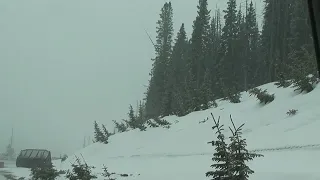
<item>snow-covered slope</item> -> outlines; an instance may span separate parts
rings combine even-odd
[[[123,179],[155,180],[161,180],[165,179],[182,180],[206,179],[205,174],[210,168],[213,149],[207,142],[213,140],[215,136],[211,128],[213,124],[210,113],[217,118],[220,116],[221,122],[227,126],[230,125],[230,114],[237,126],[245,122],[244,135],[247,140],[248,148],[262,153],[264,157],[255,159],[250,165],[256,173],[250,179],[255,180],[286,179],[290,180],[301,179],[320,179],[320,173],[319,169],[320,163],[320,117],[320,87],[307,94],[296,94],[292,88],[277,88],[271,83],[260,87],[275,95],[275,100],[267,105],[260,105],[255,97],[250,97],[247,92],[242,93],[242,102],[238,104],[231,104],[225,101],[218,101],[218,107],[209,109],[204,111],[194,112],[184,117],[169,116],[164,118],[172,124],[170,129],[158,128],[149,128],[144,132],[134,130],[112,136],[108,145],[97,143],[80,150],[63,163],[56,165],[58,169],[68,169],[76,156],[83,156],[88,164],[96,166],[95,173],[101,172],[102,164],[107,166],[111,172],[134,174]],[[13,172],[22,177],[28,170],[7,169]],[[286,113],[291,109],[298,109],[298,114],[289,117]],[[204,123],[198,123],[208,117],[210,119]],[[225,134],[230,134],[226,127]]]

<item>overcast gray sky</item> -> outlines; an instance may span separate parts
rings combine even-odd
[[[142,99],[148,82],[151,65],[151,59],[154,53],[151,43],[145,33],[144,27],[154,39],[156,24],[164,0],[124,0],[118,1],[90,0],[0,0],[0,147],[0,152],[5,150],[13,127],[15,132],[14,143],[16,150],[27,148],[47,148],[55,154],[70,153],[82,147],[83,137],[92,135],[94,119],[111,127],[113,119],[118,120],[125,119],[129,104],[135,104],[137,100]],[[173,0],[175,31],[184,22],[189,35],[196,15],[197,0]],[[209,1],[211,10],[215,8],[217,2],[222,9],[226,7],[226,0]]]

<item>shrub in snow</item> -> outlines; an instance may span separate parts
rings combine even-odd
[[[104,180],[116,180],[116,178],[112,178],[112,175],[116,174],[114,173],[110,173],[107,168],[108,167],[104,166],[103,169],[102,177],[103,175],[106,179]]]
[[[170,128],[171,123],[164,119],[162,119],[158,117],[157,117],[155,118],[154,119],[155,123],[160,126],[162,127],[169,128]]]
[[[61,162],[64,162],[68,157],[65,153],[61,158]]]
[[[171,123],[170,123],[164,119],[161,119],[160,117],[156,117],[153,119],[148,119],[150,120],[146,121],[146,124],[150,127],[154,128],[159,127],[170,128]]]
[[[293,80],[293,85],[294,83],[293,87],[296,89],[293,91],[300,91],[300,93],[305,92],[309,93],[310,92],[315,88],[315,86],[318,82],[318,80],[316,76],[299,76],[294,79]]]
[[[307,47],[302,46],[300,50],[300,52],[294,52],[288,56],[292,59],[292,63],[289,67],[291,71],[290,75],[293,80],[294,88],[295,86],[295,91],[300,91],[300,93],[304,91],[308,93],[311,92],[314,88],[317,82],[317,78],[319,74],[317,69],[316,58],[314,51],[309,51]],[[302,53],[302,57],[301,55],[297,56],[297,53]]]
[[[232,103],[238,103],[242,102],[240,100],[241,96],[240,92],[239,92],[234,88],[230,89],[226,88],[222,88],[223,95],[226,96],[222,99],[224,100],[228,100]],[[223,84],[222,86],[224,87]]]
[[[294,109],[289,110],[286,114],[289,116],[292,116],[296,114],[298,110]]]
[[[160,126],[156,123],[151,120],[153,119],[150,119],[146,122],[149,127],[154,128],[155,128]]]
[[[280,87],[286,88],[288,87],[293,83],[285,79],[284,75],[282,74],[280,74],[279,80],[274,84],[277,85],[278,89]]]
[[[129,119],[127,120],[123,120],[126,122],[127,126],[131,128],[132,129],[140,129],[141,131],[145,131],[146,129],[145,124],[144,126],[145,122],[145,119],[141,114],[140,112],[138,116],[135,115],[135,114],[132,106],[130,104],[129,108],[129,112],[128,115]]]
[[[240,93],[236,93],[234,94],[228,93],[226,97],[222,99],[224,100],[228,100],[232,103],[240,103],[241,101],[240,102],[241,94]]]
[[[128,128],[125,123],[121,122],[121,123],[116,122],[118,121],[113,120],[113,121],[115,125],[115,129],[116,127],[117,132],[121,132],[119,133],[127,131],[127,127]]]
[[[217,101],[209,101],[208,103],[208,107],[210,108],[214,107],[215,108],[219,105],[215,102]]]
[[[92,169],[96,168],[92,166],[88,166],[86,162],[85,161],[83,165],[78,157],[76,157],[76,163],[72,164],[72,171],[68,170],[66,176],[67,179],[72,180],[86,180],[97,179],[97,176],[93,175],[92,173]]]
[[[220,116],[217,122],[211,113],[214,123],[212,129],[216,130],[217,137],[217,141],[208,142],[215,147],[215,151],[212,159],[215,163],[211,166],[214,170],[206,173],[206,176],[216,180],[224,179],[225,180],[247,180],[251,174],[255,172],[249,168],[246,164],[247,162],[252,160],[256,157],[260,157],[263,155],[253,153],[249,153],[249,152],[246,148],[247,144],[245,139],[241,137],[242,133],[242,128],[244,124],[237,128],[234,124],[232,119],[230,115],[230,118],[233,125],[233,129],[229,127],[232,133],[229,144],[226,143],[225,138],[222,132],[223,130],[223,125],[220,125]]]
[[[106,129],[104,125],[102,125],[103,129],[103,130],[102,132],[99,126],[95,120],[94,122],[94,134],[95,142],[99,142],[103,143],[108,144],[108,139],[110,135],[108,131]]]
[[[205,119],[201,121],[199,121],[199,124],[204,123],[208,121],[208,118]]]
[[[250,96],[254,95],[254,96],[258,97],[256,98],[261,102],[259,103],[263,103],[266,104],[271,102],[275,99],[275,95],[273,94],[269,94],[267,91],[267,90],[262,91],[260,88],[254,88],[250,90],[249,91]]]
[[[31,169],[31,173],[30,175],[32,180],[54,180],[60,175],[58,171],[52,166],[53,167],[36,167]]]

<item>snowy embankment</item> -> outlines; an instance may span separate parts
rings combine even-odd
[[[132,176],[118,178],[121,179],[158,180],[168,179],[177,180],[185,180],[206,179],[205,174],[210,168],[213,149],[207,142],[214,139],[215,135],[211,128],[213,124],[210,112],[225,125],[225,131],[226,137],[230,134],[227,127],[230,123],[230,114],[237,126],[244,123],[244,136],[247,140],[249,150],[257,151],[265,156],[250,162],[251,168],[256,172],[249,179],[256,180],[281,180],[286,179],[291,180],[300,179],[311,180],[320,178],[320,130],[320,87],[307,94],[296,94],[292,88],[278,88],[271,83],[260,87],[275,95],[275,100],[268,105],[260,105],[258,100],[254,97],[250,97],[246,91],[242,93],[241,104],[231,104],[225,101],[217,101],[219,107],[192,113],[184,117],[171,116],[163,118],[172,123],[170,129],[160,128],[149,128],[144,132],[133,130],[124,133],[120,133],[110,137],[109,144],[93,144],[77,152],[61,164],[56,164],[56,169],[70,169],[76,155],[82,159],[82,155],[88,164],[96,167],[95,173],[102,172],[101,165],[106,165],[111,172],[132,174]],[[28,175],[29,171],[24,169],[6,168],[19,177]],[[296,115],[289,117],[286,113],[291,109],[299,110]],[[203,123],[198,123],[208,117],[210,119]]]

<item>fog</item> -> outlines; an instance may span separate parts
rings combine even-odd
[[[154,54],[153,47],[146,34],[144,28],[154,39],[156,24],[164,1],[136,0],[109,1],[103,0],[29,0],[25,1],[13,0],[1,0],[0,5],[0,145],[0,152],[5,150],[11,134],[11,128],[14,128],[14,148],[18,151],[25,148],[45,148],[52,151],[55,156],[64,153],[70,153],[82,147],[84,136],[93,136],[93,121],[106,124],[109,129],[113,128],[112,120],[119,120],[126,118],[129,104],[135,105],[137,101],[143,98],[148,83],[151,60]],[[191,33],[192,23],[196,15],[197,0],[172,0],[174,12],[174,27],[176,31],[184,21],[187,33]],[[226,8],[226,0],[217,0],[209,1],[211,10],[215,9],[216,4],[221,8]],[[261,7],[257,6],[259,19]]]

